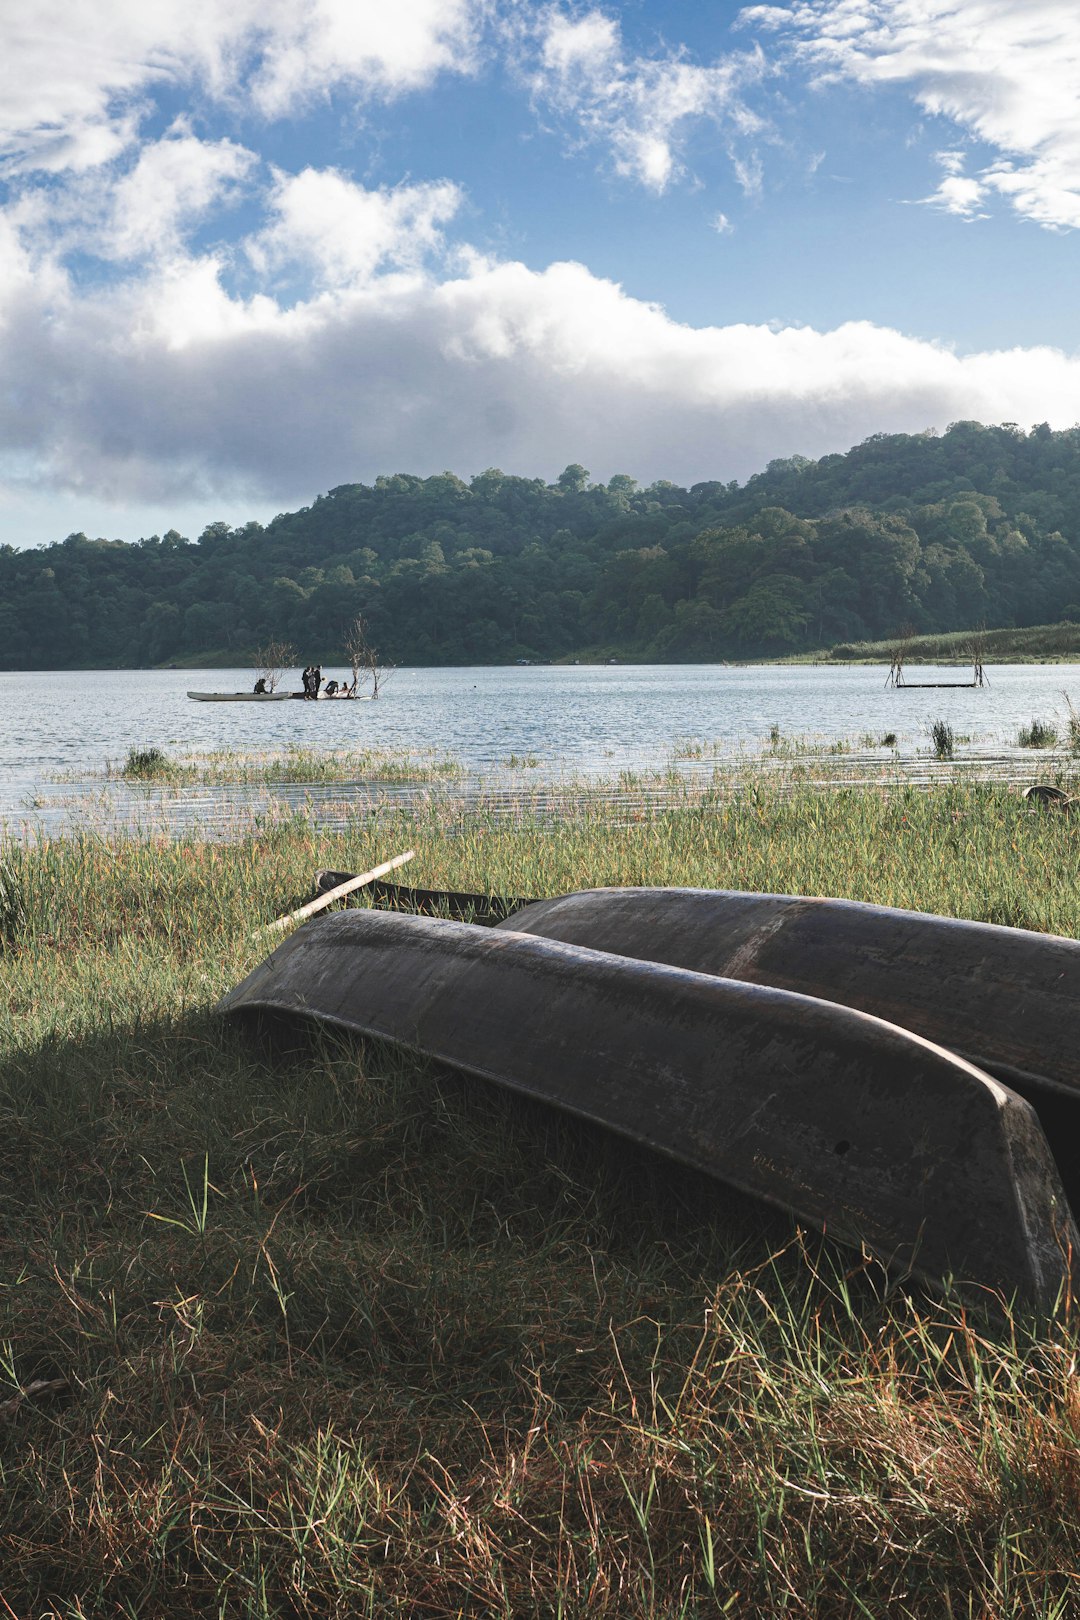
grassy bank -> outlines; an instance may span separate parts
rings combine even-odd
[[[986,662],[1047,663],[1080,661],[1080,624],[1065,622],[1051,625],[986,630],[980,633],[983,655]],[[905,655],[908,663],[929,662],[968,664],[972,662],[973,631],[968,630],[932,635],[913,636],[906,644]],[[897,641],[895,637],[877,642],[853,642],[836,645],[789,659],[783,662],[868,662],[889,664]]]
[[[749,778],[733,799],[621,821],[585,801],[556,820],[516,826],[458,806],[383,812],[331,837],[297,823],[233,846],[84,840],[0,849],[1,1468],[0,1593],[12,1614],[631,1616],[1069,1616],[1080,1601],[1080,1399],[1072,1325],[998,1327],[920,1295],[882,1294],[882,1277],[851,1253],[796,1234],[786,1218],[527,1103],[371,1048],[329,1042],[305,1059],[276,1064],[211,1015],[215,999],[262,957],[251,930],[309,894],[315,867],[356,868],[413,845],[412,882],[536,895],[604,883],[677,883],[843,895],[1080,935],[1080,839],[1069,817],[1034,813],[1000,789],[779,794]]]

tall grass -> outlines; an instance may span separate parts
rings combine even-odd
[[[156,747],[130,750],[122,765],[107,767],[105,777],[137,781],[153,781],[183,785],[350,782],[359,779],[389,784],[457,777],[463,773],[460,764],[449,756],[425,751],[414,756],[376,749],[318,749],[295,747],[259,752],[222,750],[172,758]]]
[[[0,848],[0,1468],[0,1595],[14,1614],[569,1616],[1069,1616],[1080,1601],[1080,1399],[1073,1323],[985,1322],[957,1305],[898,1290],[859,1257],[798,1233],[787,1218],[542,1108],[379,1049],[325,1040],[295,1055],[273,1055],[211,1016],[215,999],[261,956],[251,930],[308,894],[316,866],[356,869],[411,844],[413,882],[538,895],[602,883],[672,883],[837,894],[1080,935],[1080,850],[1067,818],[1033,815],[1001,788],[781,793],[749,777],[738,795],[690,810],[641,810],[620,825],[599,801],[522,825],[452,802],[404,811],[389,804],[333,837],[296,822],[232,846],[82,838]]]
[[[1017,737],[1017,745],[1022,748],[1043,749],[1055,746],[1058,740],[1058,732],[1054,726],[1037,718],[1033,717],[1029,725],[1020,727]]]

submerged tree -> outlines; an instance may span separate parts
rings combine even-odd
[[[265,688],[269,693],[274,691],[284,670],[293,667],[296,661],[293,648],[283,641],[272,640],[256,649],[254,659],[257,677],[265,683]]]
[[[910,653],[915,636],[915,628],[910,622],[906,622],[898,629],[890,654],[891,659],[889,675],[886,684],[892,686],[904,686],[904,665]]]
[[[987,647],[986,622],[980,622],[972,633],[969,644],[971,654],[973,662],[973,680],[975,685],[982,686],[989,683],[985,675],[984,662]]]
[[[352,679],[349,691],[351,696],[356,696],[361,680],[370,680],[372,687],[371,698],[378,698],[382,687],[393,673],[394,666],[383,660],[371,639],[365,618],[361,613],[349,624],[344,637],[344,652],[351,665]]]

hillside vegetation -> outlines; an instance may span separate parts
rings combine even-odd
[[[73,535],[56,545],[24,551],[0,547],[0,666],[26,668],[248,661],[254,646],[273,638],[291,643],[301,660],[338,658],[345,625],[362,613],[382,653],[395,662],[448,664],[611,654],[667,661],[779,656],[888,637],[904,622],[924,634],[1080,620],[1080,427],[1062,432],[961,422],[943,434],[875,435],[844,455],[775,461],[744,485],[704,481],[687,490],[662,480],[642,490],[625,474],[598,485],[580,465],[569,466],[553,485],[491,469],[466,483],[451,473],[425,478],[401,474],[338,487],[300,511],[236,529],[215,522],[193,543],[174,531],[132,543]]]

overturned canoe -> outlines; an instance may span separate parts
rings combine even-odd
[[[365,888],[362,898],[374,904],[416,914],[441,916],[456,920],[480,923],[489,926],[534,903],[531,899],[508,897],[479,892],[436,889],[403,885],[379,879]],[[334,869],[318,869],[315,874],[316,897],[321,897],[351,880],[356,874]]]
[[[507,930],[375,911],[347,911],[309,924],[288,940],[221,1003],[230,1015],[273,1014],[312,1019],[384,1039],[583,1116],[791,1211],[840,1239],[865,1246],[886,1261],[936,1281],[946,1276],[1050,1308],[1069,1277],[1076,1234],[1045,1139],[1030,1105],[968,1063],[896,1026],[834,1003]]]
[[[961,1055],[1024,1090],[1051,1089],[1080,1099],[1080,1043],[1077,1039],[1077,1013],[1080,1008],[1080,942],[1036,932],[838,900],[691,889],[630,888],[593,890],[532,903],[498,926],[601,950],[837,1001],[898,1024]]]

